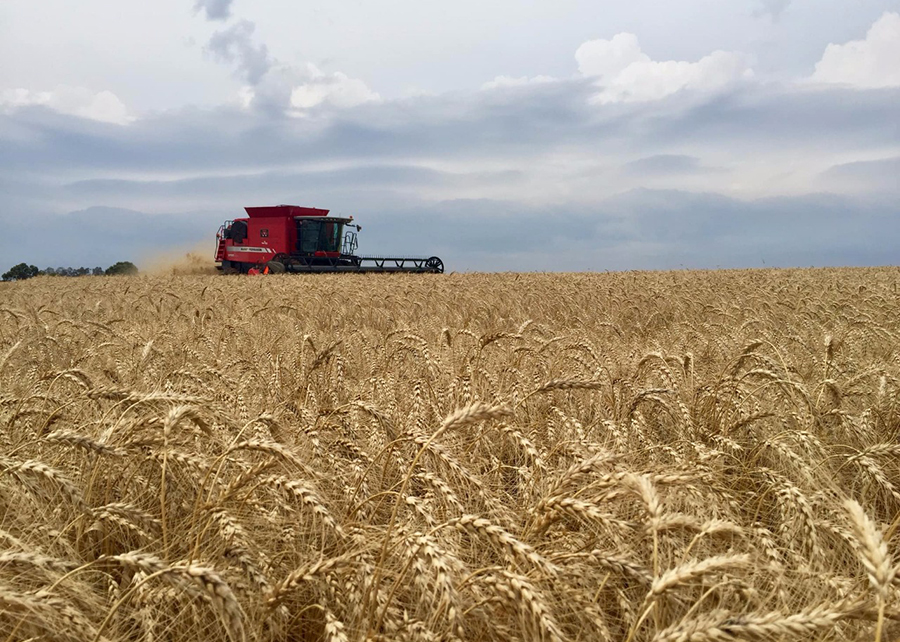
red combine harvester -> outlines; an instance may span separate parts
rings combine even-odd
[[[444,267],[439,257],[421,258],[386,256],[356,256],[358,225],[353,224],[353,217],[344,218],[328,216],[329,210],[288,205],[263,207],[245,207],[248,217],[224,222],[217,234],[216,260],[219,269],[226,273],[343,272],[390,272],[443,273]]]

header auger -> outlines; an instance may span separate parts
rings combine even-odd
[[[248,273],[383,272],[443,273],[444,267],[441,259],[435,256],[428,258],[385,256],[359,256],[355,253],[357,248],[357,233],[362,228],[353,223],[353,217],[344,218],[328,216],[329,210],[286,205],[263,207],[245,207],[248,217],[225,222],[217,232],[216,260],[219,269],[226,273]]]

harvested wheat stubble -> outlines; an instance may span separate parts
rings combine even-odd
[[[338,275],[232,278],[205,275],[31,280],[0,287],[0,636],[10,640],[571,640],[673,641],[807,639],[892,641],[900,638],[900,324],[898,268],[655,273],[487,275]]]

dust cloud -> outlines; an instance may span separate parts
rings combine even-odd
[[[209,242],[205,241],[196,244],[192,247],[188,248],[183,247],[164,251],[143,257],[138,266],[142,273],[154,275],[203,275],[216,274],[217,272],[212,249]]]

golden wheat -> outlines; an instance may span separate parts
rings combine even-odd
[[[188,263],[173,273],[131,278],[36,279],[0,285],[0,599],[0,637],[9,640],[310,640],[599,640],[639,642],[778,639],[893,640],[900,638],[900,270],[894,268],[595,274],[348,275],[233,277],[207,275]]]

